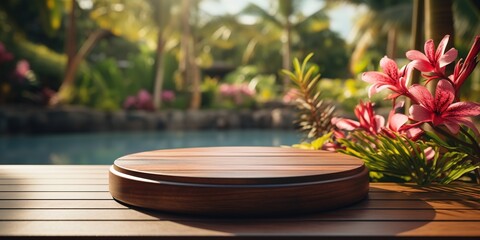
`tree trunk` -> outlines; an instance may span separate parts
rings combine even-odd
[[[157,39],[157,45],[154,68],[155,66],[155,68],[153,99],[154,108],[157,109],[161,108],[162,103],[161,94],[163,89],[164,75],[164,63],[163,59],[164,55],[163,53],[164,45],[164,41],[162,32],[159,31]]]
[[[201,98],[200,83],[201,79],[200,72],[199,68],[195,60],[195,54],[196,46],[194,36],[192,32],[192,28],[190,24],[190,20],[192,7],[192,1],[188,0],[182,0],[182,25],[181,54],[180,71],[186,86],[189,86],[187,90],[191,92],[189,108],[192,109],[199,109],[201,104]]]
[[[416,50],[423,51],[424,38],[425,34],[424,14],[425,2],[424,0],[413,0],[412,26],[411,43],[411,48]],[[416,70],[412,72],[411,79],[411,84],[420,84],[420,71]],[[407,98],[405,104],[405,114],[409,115],[409,109],[411,105],[411,100]]]
[[[444,0],[439,3],[438,1],[430,0],[425,0],[425,34],[426,39],[433,39],[436,45],[440,42],[445,35],[450,35],[450,39],[446,49],[449,49],[454,46],[454,34],[453,13],[452,8],[453,4],[453,0]],[[447,76],[453,72],[453,65],[447,67]]]
[[[182,81],[181,86],[188,86],[191,79],[191,73],[189,70],[189,57],[188,59],[189,54],[190,42],[189,44],[190,38],[190,27],[189,20],[190,16],[189,5],[189,1],[183,0],[181,5],[182,9],[181,21],[182,31],[180,46],[179,70]]]
[[[81,63],[93,48],[95,47],[99,40],[109,35],[109,32],[103,29],[98,29],[89,35],[87,39],[81,47],[73,59],[70,66],[67,70],[63,81],[56,95],[51,98],[50,105],[56,105],[60,103],[64,103],[70,101],[72,96],[71,95],[71,91],[73,87],[77,70]]]
[[[392,59],[395,59],[396,57],[397,38],[397,29],[394,27],[392,27],[388,32],[387,38],[388,36],[387,45],[387,56]]]
[[[291,69],[291,23],[288,17],[289,16],[286,16],[286,20],[284,32],[284,38],[282,44],[282,50],[283,56],[282,61],[282,68],[287,70],[290,71]],[[283,79],[283,90],[287,92],[288,85],[289,87],[290,80],[288,76],[284,76]]]
[[[65,52],[67,56],[67,63],[65,71],[67,71],[72,63],[74,57],[77,50],[76,47],[76,11],[77,5],[75,0],[70,0],[68,4],[72,5],[70,7],[70,11],[68,14],[68,22],[66,26],[66,35]]]

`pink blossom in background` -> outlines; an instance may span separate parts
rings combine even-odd
[[[175,95],[174,91],[170,90],[163,90],[161,94],[161,97],[162,101],[167,102],[171,102],[175,100]]]
[[[234,95],[235,90],[234,89],[232,85],[224,83],[219,86],[219,91],[222,96],[230,96]]]
[[[250,88],[248,84],[244,83],[246,84],[240,84],[242,85],[238,86],[239,91],[244,95],[251,97],[255,95],[255,90]]]
[[[152,110],[154,109],[153,104],[153,99],[151,94],[147,91],[143,89],[139,91],[137,95],[137,108],[139,109],[148,110]]]
[[[125,100],[123,106],[126,109],[130,109],[149,110],[154,110],[153,101],[152,95],[147,91],[143,89],[138,92],[136,96],[128,96]]]
[[[125,100],[123,104],[124,109],[131,109],[135,108],[136,104],[137,101],[135,96],[128,96]]]
[[[295,101],[298,98],[299,92],[297,89],[293,88],[292,88],[283,96],[282,101],[285,103],[291,103]]]
[[[23,60],[19,60],[21,61],[17,62],[16,68],[14,74],[14,75],[16,78],[21,80],[27,77],[27,76],[30,71],[30,66],[28,62],[29,61]]]
[[[3,43],[0,42],[0,64],[6,62],[13,60],[13,54],[7,51]]]

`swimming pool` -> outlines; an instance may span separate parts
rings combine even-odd
[[[143,151],[172,148],[219,146],[272,146],[291,145],[299,142],[301,138],[300,133],[293,131],[271,130],[230,130],[226,131],[213,130],[209,131],[173,131],[151,132],[122,132],[94,133],[55,135],[11,136],[0,136],[0,164],[112,164],[114,160],[123,155]]]

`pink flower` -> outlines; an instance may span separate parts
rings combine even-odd
[[[453,84],[457,98],[459,93],[460,88],[466,79],[468,78],[475,68],[478,62],[477,56],[480,51],[480,36],[477,35],[464,63],[462,58],[456,64],[453,75],[449,77]]]
[[[137,95],[137,102],[136,102],[138,110],[139,109],[148,110],[152,110],[154,109],[153,104],[153,100],[151,94],[147,91],[143,89],[139,91]]]
[[[282,99],[284,103],[290,103],[294,101],[297,99],[300,93],[297,89],[293,88],[292,88],[284,95]]]
[[[163,92],[162,90],[161,97],[162,101],[169,102],[171,102],[175,100],[175,93],[171,90],[164,90]]]
[[[362,100],[356,107],[354,111],[355,114],[360,121],[357,121],[349,119],[341,118],[333,118],[331,123],[341,130],[352,131],[352,130],[361,129],[366,131],[373,135],[375,135],[381,131],[385,124],[385,120],[383,116],[375,115],[373,108],[373,104],[370,102],[363,103]]]
[[[250,88],[248,84],[240,84],[242,85],[238,86],[239,91],[244,95],[251,97],[254,96],[255,92],[255,90],[251,88]]]
[[[143,89],[138,92],[136,96],[128,96],[125,100],[123,106],[126,109],[132,109],[151,110],[149,111],[154,110],[153,101],[151,94],[147,91]]]
[[[387,88],[395,92],[387,97],[390,99],[394,99],[401,95],[407,94],[408,92],[407,86],[409,85],[408,81],[411,70],[408,66],[403,68],[399,70],[397,64],[391,59],[385,56],[380,60],[380,65],[383,70],[383,72],[372,71],[363,73],[362,76],[362,80],[372,84],[369,88],[368,93],[369,97],[376,93],[381,91]]]
[[[386,127],[383,131],[390,137],[395,139],[395,135],[391,133],[398,133],[404,135],[413,140],[418,140],[423,133],[423,130],[417,127],[418,124],[406,124],[409,120],[408,116],[400,113],[395,113],[396,109],[403,107],[404,103],[403,101],[396,104],[389,114]]]
[[[7,62],[13,60],[13,54],[7,51],[4,45],[0,41],[0,63]]]
[[[123,107],[126,109],[130,109],[134,108],[136,104],[136,100],[135,96],[128,96],[125,100],[123,104]]]
[[[21,60],[17,63],[16,68],[14,74],[16,78],[21,79],[25,79],[30,71],[30,66],[27,60]]]
[[[429,148],[424,149],[425,159],[428,161],[434,160],[433,159],[435,155],[436,154],[434,149],[431,147],[427,147]]]
[[[457,134],[460,128],[460,124],[466,125],[472,129],[478,134],[478,131],[472,121],[469,117],[480,115],[480,104],[471,102],[454,102],[455,96],[455,90],[451,83],[447,80],[442,79],[438,82],[435,93],[435,98],[424,86],[418,85],[413,85],[410,89],[411,94],[416,97],[418,103],[411,106],[409,110],[411,116],[413,120],[423,123],[431,122],[434,126],[445,125],[453,134]]]
[[[424,54],[417,50],[411,50],[406,53],[406,57],[411,60],[413,67],[424,73],[431,73],[423,76],[427,78],[427,81],[440,78],[445,78],[445,66],[453,62],[456,58],[458,54],[456,49],[452,48],[445,52],[446,47],[449,39],[449,35],[446,35],[441,41],[435,51],[435,45],[432,39],[429,40],[425,43],[424,48],[425,54]]]
[[[231,96],[233,95],[235,90],[234,89],[232,85],[227,84],[223,83],[225,84],[221,84],[219,87],[220,94],[223,96]]]

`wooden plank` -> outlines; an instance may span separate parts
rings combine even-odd
[[[413,237],[419,236],[426,237],[454,237],[458,240],[462,237],[479,237],[478,222],[474,221],[394,221],[344,221],[340,222],[318,221],[277,222],[273,223],[265,222],[234,221],[232,222],[220,221],[204,222],[198,221],[0,221],[0,228],[4,237],[24,236],[71,236],[75,237],[82,236],[90,237],[109,236],[115,237],[130,236],[134,239],[139,237],[154,236],[169,238],[182,237],[193,237],[236,236],[250,238],[265,236],[276,237],[287,237],[297,236],[321,238],[340,237],[390,237],[394,236]]]
[[[346,208],[327,212],[289,217],[242,219],[210,218],[168,214],[144,210],[132,209],[113,200],[108,190],[108,177],[89,179],[90,173],[102,175],[110,166],[39,166],[0,166],[0,175],[8,177],[20,173],[32,176],[25,179],[0,179],[0,238],[29,237],[59,238],[64,237],[99,237],[135,239],[152,236],[168,239],[177,238],[191,239],[195,237],[241,237],[246,238],[267,237],[273,239],[284,237],[309,237],[329,239],[333,237],[381,237],[389,240],[393,236],[416,237],[451,237],[455,239],[468,238],[477,239],[480,235],[480,196],[479,185],[469,184],[457,184],[442,186],[417,187],[410,184],[380,183],[370,183],[369,199]],[[43,170],[46,175],[56,174],[64,169],[65,178],[45,178],[36,172]]]
[[[371,183],[370,192],[390,191],[401,192],[473,192],[480,193],[480,184],[472,184],[457,182],[447,185],[434,185],[422,187],[414,184],[407,184],[385,183]]]
[[[108,165],[0,165],[0,171],[7,170],[21,170],[38,169],[51,171],[60,169],[64,170],[68,169],[69,170],[98,170],[102,169],[108,171],[108,170],[110,166]]]
[[[113,209],[127,209],[128,207],[118,202],[111,199],[105,200],[0,200],[0,209]]]
[[[100,191],[104,192],[109,191],[107,184],[86,185],[74,184],[68,184],[56,185],[53,184],[49,185],[0,185],[0,193],[5,191],[10,192],[45,192],[43,191],[52,192],[52,191],[59,192],[63,192],[68,191],[66,192],[76,191],[81,192],[85,191],[92,192],[96,191],[100,192]]]
[[[428,199],[451,200],[471,200],[480,199],[480,194],[474,193],[462,193],[440,192],[409,192],[411,193],[405,192],[369,192],[369,199],[388,199],[392,200],[407,199],[419,199],[424,200]]]
[[[70,191],[68,192],[0,192],[0,199],[110,199],[112,198],[109,192],[80,192]],[[369,194],[368,198],[375,200],[448,200],[479,200],[480,198],[477,194],[455,194],[438,192],[426,193],[408,193],[386,192],[374,192]]]
[[[474,200],[454,200],[456,201],[449,200],[424,200],[426,201],[416,199],[412,200],[378,200],[370,199],[367,201],[363,201],[359,203],[353,205],[347,208],[354,209],[432,209],[430,208],[439,209],[480,209],[480,201]]]
[[[64,200],[75,199],[92,200],[113,199],[109,192],[0,192],[0,199],[10,200],[19,199],[28,199],[32,200],[37,199],[47,199]]]
[[[427,210],[407,210],[403,209],[395,210],[363,209],[342,209],[321,213],[288,217],[265,218],[249,219],[248,222],[273,222],[320,221],[459,221],[480,221],[480,210],[451,210],[437,210],[433,209]],[[80,220],[89,221],[93,221],[114,220],[118,221],[143,220],[147,221],[160,220],[190,220],[194,219],[198,221],[206,222],[222,220],[227,221],[244,222],[244,220],[239,220],[223,218],[217,218],[195,217],[180,215],[176,215],[150,211],[139,211],[131,209],[13,209],[0,209],[0,221],[20,220],[31,221],[48,221],[55,220],[76,221]]]
[[[0,174],[0,179],[69,179],[73,178],[92,179],[103,179],[108,178],[108,173],[53,173],[55,174],[49,173],[18,173],[14,174]]]
[[[78,179],[72,178],[69,178],[65,179],[0,179],[0,185],[46,185],[50,184],[57,185],[68,185],[72,184],[76,185],[83,184],[89,184],[94,185],[98,184],[103,185],[108,184],[108,178],[94,179],[76,178]]]
[[[480,210],[480,201],[474,201],[458,200],[454,201],[448,200],[430,200],[426,201],[418,200],[367,200],[347,207],[346,209],[405,209],[409,210],[416,209],[453,209],[460,210],[471,209]],[[0,200],[0,208],[3,209],[74,209],[76,208],[81,209],[87,208],[92,209],[119,208],[127,208],[126,206],[110,199],[106,199],[104,200]]]

